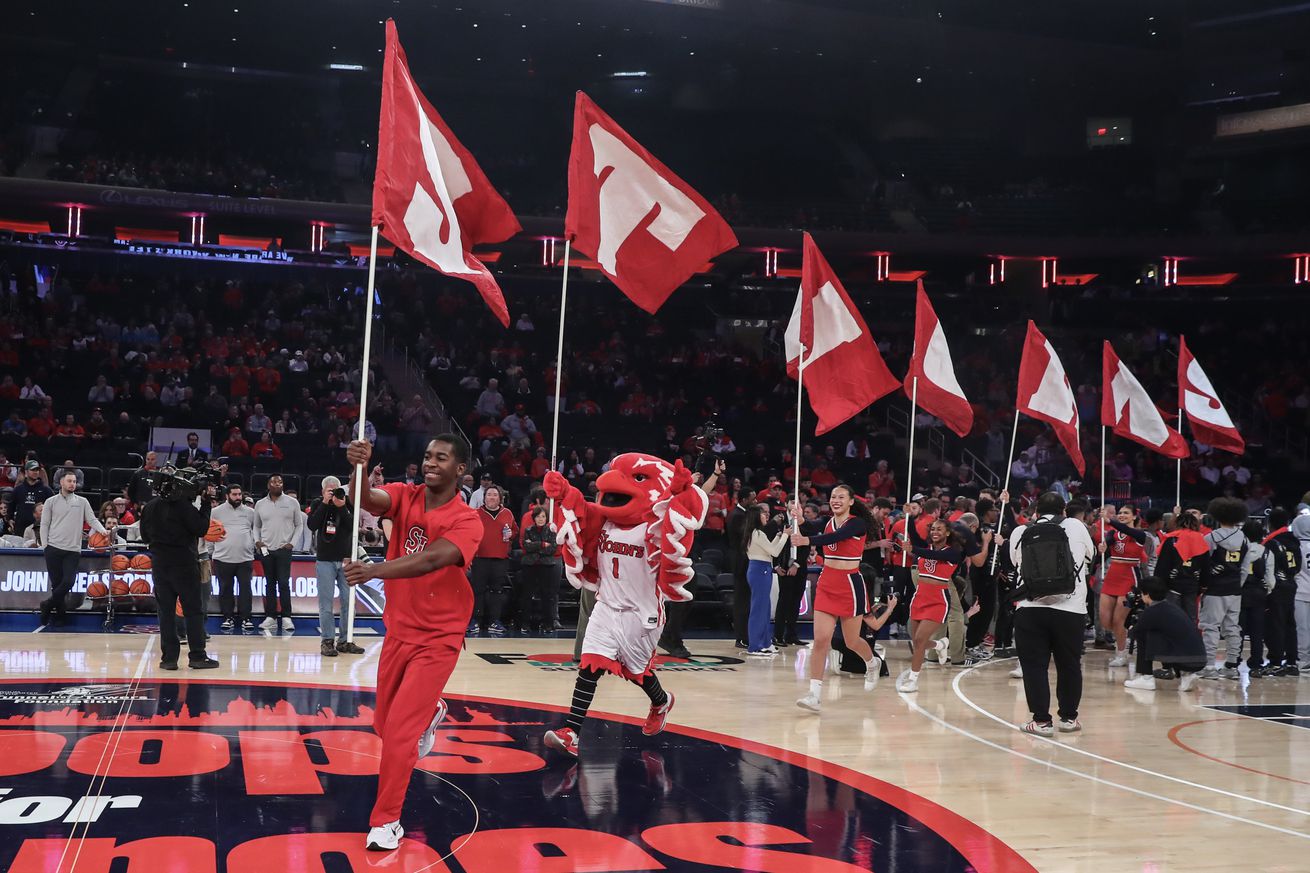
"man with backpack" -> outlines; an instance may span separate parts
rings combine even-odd
[[[1027,702],[1034,718],[1019,729],[1040,736],[1053,736],[1055,728],[1050,710],[1050,689],[1047,671],[1053,657],[1056,665],[1059,730],[1066,733],[1079,731],[1078,709],[1082,692],[1081,660],[1086,613],[1086,577],[1097,550],[1083,521],[1065,518],[1065,500],[1053,492],[1045,492],[1036,500],[1034,520],[1014,530],[1009,542],[1011,560],[1016,567],[1019,584],[1014,622],[1014,636]]]

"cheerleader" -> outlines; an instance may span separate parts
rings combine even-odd
[[[817,547],[823,560],[823,569],[817,583],[814,604],[814,641],[810,656],[810,691],[796,702],[799,707],[814,712],[820,712],[823,677],[836,626],[840,621],[845,645],[866,662],[865,687],[870,690],[877,681],[882,664],[860,633],[865,614],[869,611],[869,596],[859,567],[868,534],[873,528],[872,514],[866,505],[856,500],[852,489],[843,483],[832,487],[829,500],[832,517],[821,535],[806,536],[798,532],[791,535],[792,545]],[[799,506],[793,503],[792,512],[798,523],[802,520]]]
[[[946,622],[950,606],[949,589],[956,571],[968,559],[959,536],[946,521],[937,518],[929,528],[927,541],[920,534],[915,520],[919,512],[919,504],[911,503],[907,508],[907,531],[911,544],[910,554],[917,562],[918,584],[910,609],[910,634],[913,648],[911,666],[899,675],[896,687],[898,692],[911,693],[918,691],[918,677],[928,648],[933,645],[933,637]],[[948,642],[943,638],[935,643],[940,661]],[[989,545],[989,534],[983,550]]]
[[[1112,506],[1108,505],[1102,508],[1103,525],[1097,525],[1093,533],[1102,562],[1103,574],[1099,603],[1099,615],[1102,628],[1112,632],[1115,640],[1116,654],[1108,664],[1112,667],[1128,666],[1126,621],[1129,610],[1124,600],[1137,584],[1140,570],[1148,559],[1146,547],[1147,532],[1136,527],[1137,515],[1135,508],[1126,504],[1120,507],[1116,515]]]

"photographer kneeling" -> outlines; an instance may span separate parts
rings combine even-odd
[[[205,650],[205,615],[202,610],[198,549],[198,540],[208,532],[211,513],[211,499],[216,489],[212,480],[189,469],[181,471],[166,469],[156,477],[155,487],[157,495],[142,509],[141,532],[152,553],[154,587],[159,621],[162,656],[160,667],[167,670],[177,670],[180,647],[175,620],[176,603],[180,600],[185,618],[189,651],[189,666],[194,669],[210,669],[219,667],[219,662],[208,657]]]
[[[1164,669],[1174,669],[1182,673],[1179,691],[1191,691],[1200,677],[1200,672],[1206,665],[1206,650],[1199,631],[1179,606],[1167,599],[1170,593],[1168,581],[1157,577],[1146,577],[1139,585],[1142,602],[1147,606],[1140,613],[1130,631],[1136,643],[1136,677],[1126,680],[1124,684],[1127,689],[1156,690],[1156,680],[1152,670],[1152,662],[1159,661]]]

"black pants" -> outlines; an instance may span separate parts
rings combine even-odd
[[[1061,719],[1071,720],[1077,717],[1082,691],[1083,680],[1081,664],[1085,615],[1046,607],[1026,607],[1015,611],[1014,633],[1018,659],[1022,667],[1026,700],[1035,722],[1051,723],[1048,667],[1054,657],[1057,674],[1056,696]]]
[[[1206,660],[1204,656],[1191,659],[1179,656],[1161,655],[1153,655],[1149,650],[1149,646],[1138,644],[1136,658],[1136,671],[1138,675],[1151,675],[1153,671],[1153,663],[1158,660],[1163,668],[1172,668],[1184,673],[1201,671],[1206,665]]]
[[[890,618],[891,622],[902,625],[907,625],[909,621],[910,607],[915,590],[911,568],[894,566],[891,572],[892,593],[895,593],[898,599],[898,604]]]
[[[1294,607],[1294,590],[1288,591],[1286,596],[1279,596],[1277,590],[1266,599],[1265,632],[1269,661],[1272,666],[1286,664],[1297,665],[1297,644]]]
[[[519,600],[518,619],[520,628],[543,627],[547,630],[552,629],[558,595],[561,566],[557,564],[538,564],[534,565],[521,565],[517,575]],[[540,611],[534,615],[532,606],[534,598],[540,602]]]
[[[474,596],[474,603],[471,623],[485,626],[501,623],[508,580],[508,559],[500,558],[479,558],[473,560],[471,570],[471,584]]]
[[[675,649],[686,646],[683,637],[683,630],[686,620],[692,609],[693,601],[669,601],[665,603],[666,620],[665,625],[660,637],[659,646]]]
[[[250,620],[252,605],[251,582],[253,561],[232,563],[213,561],[213,568],[219,587],[220,609],[224,617],[241,621]]]
[[[175,610],[179,599],[184,613],[190,661],[205,660],[205,616],[202,608],[200,575],[198,563],[174,564],[160,561],[156,555],[153,571],[153,577],[160,633],[162,661],[177,662],[180,651],[180,644],[177,632]]]
[[[1009,648],[1013,647],[1014,617],[1016,611],[1014,607],[1013,596],[1014,585],[1010,573],[1002,576],[997,580],[996,591],[996,613],[994,639],[996,648]]]
[[[745,570],[745,560],[734,569],[734,579],[733,626],[736,641],[749,641],[749,616],[751,600],[751,593]]]
[[[44,551],[51,594],[49,598],[41,604],[44,609],[48,604],[54,615],[62,619],[66,617],[66,598],[76,580],[80,558],[80,551],[68,551],[49,546]]]
[[[1180,586],[1176,589],[1171,589],[1166,599],[1179,606],[1187,617],[1192,621],[1199,624],[1198,597],[1198,589],[1194,586]]]
[[[996,607],[997,589],[995,578],[985,565],[981,572],[971,572],[971,581],[975,597],[979,606],[979,611],[967,621],[966,648],[973,648],[982,644],[991,624]]]
[[[803,570],[795,575],[778,575],[779,592],[774,619],[774,636],[777,641],[789,642],[798,641],[797,628],[800,604],[805,591],[806,581],[806,574]]]
[[[1252,599],[1245,595],[1239,615],[1239,622],[1242,633],[1250,638],[1250,653],[1247,664],[1250,669],[1260,669],[1264,662],[1264,645],[1266,598]]]
[[[266,579],[266,592],[264,598],[264,609],[266,617],[278,618],[278,608],[280,604],[282,618],[290,619],[292,615],[292,603],[290,587],[290,575],[292,560],[292,549],[287,547],[279,550],[271,550],[261,560]]]

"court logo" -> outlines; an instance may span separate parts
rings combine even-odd
[[[51,705],[73,707],[91,704],[106,704],[150,700],[150,688],[138,688],[134,690],[130,684],[91,684],[60,688],[47,692],[28,688],[16,687],[0,689],[0,703]]]
[[[569,654],[549,653],[534,654],[512,653],[474,653],[489,664],[501,666],[525,663],[530,666],[549,672],[572,672],[577,670],[579,664]],[[745,662],[741,659],[727,656],[705,655],[693,655],[688,659],[656,654],[654,666],[662,672],[729,672]]]
[[[430,754],[418,761],[400,818],[407,835],[394,855],[369,854],[363,840],[376,791],[381,743],[373,728],[374,694],[349,688],[193,681],[145,681],[152,703],[74,710],[67,701],[119,697],[135,686],[18,681],[24,699],[0,701],[0,871],[47,873],[65,856],[88,873],[166,871],[209,873],[272,873],[385,869],[489,873],[516,870],[666,870],[677,873],[710,869],[817,870],[833,873],[884,870],[1035,872],[1013,851],[963,818],[893,785],[798,754],[674,724],[655,738],[642,735],[640,718],[590,718],[581,760],[554,755],[543,747],[543,733],[564,722],[563,712],[510,701],[448,695],[449,713]],[[750,821],[732,818],[740,809],[751,809]],[[214,815],[216,809],[259,813]],[[102,793],[86,794],[99,777]],[[95,823],[89,832],[66,825]]]

